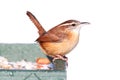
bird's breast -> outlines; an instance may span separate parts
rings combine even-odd
[[[64,55],[71,51],[77,44],[79,39],[79,33],[73,32],[69,32],[66,38],[65,38],[60,42],[47,42],[41,43],[41,47],[44,51],[46,54],[53,56],[60,54],[60,55]]]

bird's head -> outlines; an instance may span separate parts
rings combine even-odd
[[[82,26],[84,25],[91,24],[88,22],[82,22],[75,20],[68,20],[64,22],[58,25],[58,26],[63,28],[64,29],[72,31],[79,32]]]

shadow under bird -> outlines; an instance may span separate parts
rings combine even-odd
[[[82,22],[75,20],[68,20],[58,25],[47,31],[45,30],[36,18],[31,12],[27,11],[27,13],[26,13],[31,20],[37,28],[38,30],[39,36],[37,40],[36,40],[39,44],[41,49],[48,57],[52,62],[55,59],[61,59],[67,61],[67,57],[65,55],[69,53],[72,49],[73,50],[78,43],[79,39],[80,30],[82,26],[82,25],[89,24],[91,23],[87,22]]]

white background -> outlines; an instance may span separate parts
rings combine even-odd
[[[120,80],[120,7],[119,0],[1,0],[0,3],[0,43],[33,43],[36,39],[38,36],[37,30],[33,24],[26,15],[26,10],[30,11],[35,15],[46,30],[48,30],[58,24],[66,20],[71,19],[75,19],[81,21],[87,21],[91,23],[91,25],[82,27],[80,34],[80,41],[76,48],[69,54],[67,55],[69,58],[69,65],[67,71],[68,80]]]

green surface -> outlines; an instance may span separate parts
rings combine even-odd
[[[66,80],[66,70],[5,70],[1,69],[0,72],[0,80]],[[46,57],[40,50],[39,45],[34,43],[28,44],[5,44],[1,43],[0,46],[0,56],[6,57],[9,61],[19,61],[25,59],[28,61],[33,61],[33,62],[37,59],[35,58],[42,57]],[[57,61],[58,65],[56,64],[58,68],[61,66],[62,63],[64,67],[64,63],[63,62],[59,64]]]
[[[1,70],[0,73],[0,80],[66,80],[66,72],[65,71],[61,71],[49,70]]]
[[[21,43],[17,44],[19,43],[14,44],[16,43],[12,44],[2,44],[1,42],[0,47],[0,56],[6,57],[9,61],[19,61],[25,59],[28,61],[34,61],[37,59],[35,58],[42,57],[46,57],[45,54],[44,54],[40,51],[39,44],[34,43],[28,44],[21,44],[23,43],[19,44]]]

